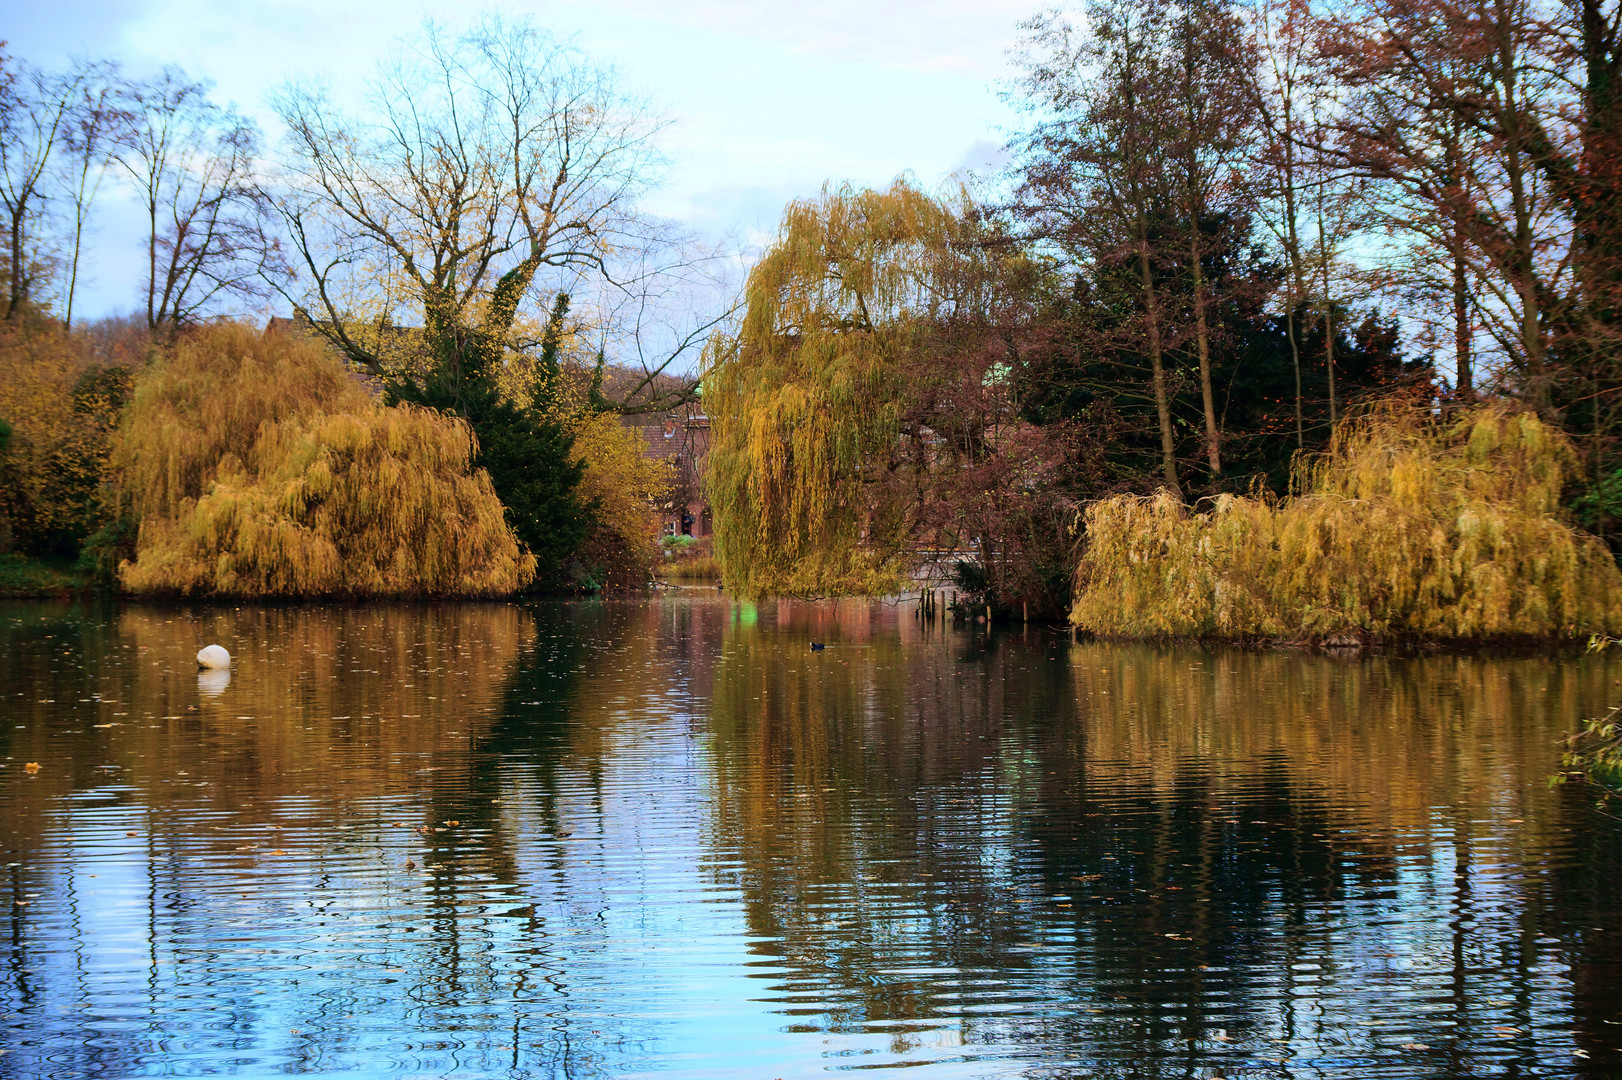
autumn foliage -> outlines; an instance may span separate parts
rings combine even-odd
[[[586,464],[579,491],[583,501],[594,508],[592,526],[578,555],[584,573],[600,588],[614,590],[642,587],[651,579],[659,556],[660,519],[654,507],[669,496],[674,471],[669,462],[644,456],[644,441],[638,429],[624,425],[617,414],[601,413],[578,417],[573,424],[575,451]]]
[[[11,546],[33,555],[73,552],[111,516],[103,485],[113,429],[128,392],[131,369],[83,335],[64,333],[54,321],[31,319],[0,324],[0,419],[12,432],[0,450],[0,552]]]
[[[130,512],[140,522],[136,556],[120,568],[121,583],[133,593],[235,596],[478,596],[511,593],[531,578],[535,562],[518,544],[485,473],[469,468],[473,444],[466,424],[414,406],[386,407],[318,342],[292,336],[259,337],[242,326],[226,325],[193,332],[139,378],[115,459]]]

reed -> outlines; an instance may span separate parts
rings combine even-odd
[[[136,558],[120,566],[121,583],[133,593],[256,597],[327,596],[485,596],[511,593],[533,577],[535,558],[520,548],[485,472],[471,468],[474,443],[466,423],[422,408],[384,406],[321,345],[291,336],[259,337],[243,326],[207,328],[185,338],[138,381],[115,460],[132,513],[140,522]]]
[[[1572,526],[1559,502],[1576,459],[1567,438],[1532,414],[1486,406],[1446,426],[1409,407],[1388,404],[1342,425],[1326,455],[1298,460],[1290,498],[1220,496],[1201,512],[1191,512],[1172,495],[1121,496],[1095,503],[1084,515],[1086,546],[1079,565],[1072,623],[1099,635],[1137,638],[1196,637],[1239,639],[1552,639],[1616,633],[1622,626],[1622,574],[1601,542]]]
[[[663,563],[659,573],[668,580],[677,581],[702,581],[708,583],[719,582],[722,578],[722,568],[720,560],[710,555],[698,555],[673,559]]]

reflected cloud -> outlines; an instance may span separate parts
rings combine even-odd
[[[139,1075],[174,1062],[267,1074],[309,1070],[530,1076],[799,1075],[846,1067],[928,1066],[916,1075],[1088,1075],[1226,1076],[1278,1058],[1315,1075],[1534,1073],[1583,1049],[1599,1074],[1619,1067],[1612,1034],[1622,944],[1611,944],[1622,835],[1573,789],[1547,789],[1565,730],[1609,702],[1622,655],[1355,657],[1070,643],[1038,631],[988,634],[917,622],[911,608],[861,601],[746,604],[697,588],[642,602],[254,608],[0,604],[0,685],[21,688],[0,731],[13,766],[0,767],[0,818],[9,827],[12,945],[0,972],[0,1030],[17,1042],[0,1075]],[[230,642],[243,661],[223,693],[191,660],[201,642]]]

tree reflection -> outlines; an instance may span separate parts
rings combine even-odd
[[[1483,1067],[1531,1069],[1540,1058],[1549,1012],[1539,972],[1554,958],[1530,883],[1512,869],[1559,845],[1568,826],[1543,781],[1557,759],[1554,736],[1603,690],[1610,666],[1513,657],[1331,658],[958,637],[946,648],[898,633],[817,654],[806,649],[804,628],[763,620],[764,628],[737,627],[726,637],[715,679],[716,785],[711,843],[741,866],[726,876],[744,892],[751,928],[787,972],[771,994],[796,1027],[849,1032],[957,1028],[965,1044],[1023,1048],[1038,1059],[1111,1074],[1163,1075],[1327,1057],[1366,1062],[1414,1059],[1463,1073]]]
[[[1071,644],[1056,638],[941,630],[882,604],[743,605],[701,593],[657,603],[311,608],[0,608],[0,650],[13,720],[0,728],[10,924],[0,960],[0,1077],[221,1069],[611,1076],[659,1067],[676,1027],[723,1023],[683,996],[720,970],[749,987],[723,1002],[834,1067],[988,1056],[987,1069],[1057,1076],[1310,1072],[1532,1073],[1549,1058],[1609,1067],[1620,955],[1599,927],[1615,926],[1617,836],[1573,790],[1547,791],[1563,731],[1613,693],[1614,658],[1319,656]],[[231,684],[205,696],[190,657],[206,639],[237,644]]]

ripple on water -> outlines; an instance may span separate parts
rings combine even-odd
[[[753,612],[703,593],[646,603],[246,609],[1,607],[0,821],[8,832],[0,899],[11,906],[0,983],[0,1076],[264,1074],[778,1077],[905,1067],[927,1077],[1134,1075],[1601,1075],[1622,1070],[1617,827],[1573,791],[1546,787],[1570,721],[1606,706],[1619,670],[1615,656],[1357,658],[1067,644],[1035,633],[974,642],[883,606],[776,604]],[[187,666],[201,639],[236,643],[230,684],[199,687]]]

